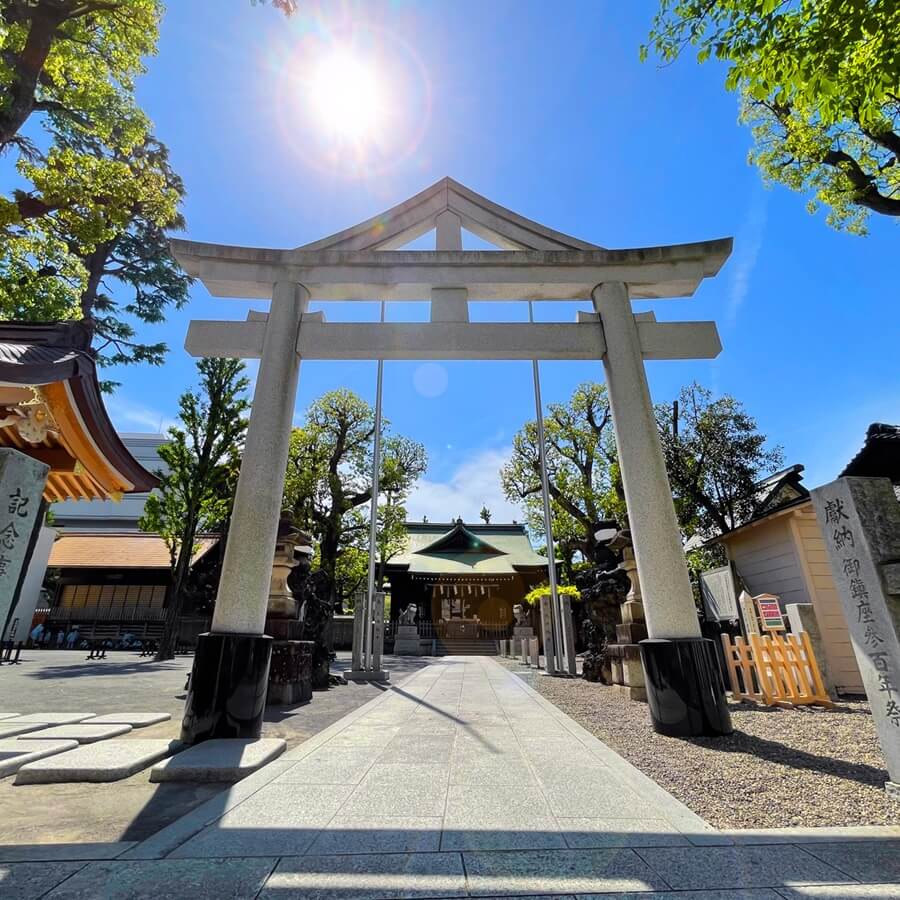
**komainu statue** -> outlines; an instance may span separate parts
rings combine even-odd
[[[522,604],[515,604],[513,607],[513,612],[516,627],[530,627],[530,609]]]
[[[399,616],[398,623],[399,625],[408,626],[415,625],[415,621],[418,611],[417,604],[410,603],[405,607],[404,607]]]
[[[314,642],[312,679],[314,689],[326,689],[331,682],[330,665],[335,656],[330,646],[330,628],[333,611],[333,587],[327,575],[322,571],[311,572],[311,560],[304,559],[293,569],[288,577],[288,584],[299,607],[299,618],[302,623],[301,639]]]

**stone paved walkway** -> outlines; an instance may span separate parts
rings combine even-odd
[[[302,898],[306,900],[525,896],[584,897],[592,895],[700,900],[800,898],[900,898],[900,841],[876,840],[866,830],[821,836],[720,834],[493,660],[459,657],[431,665],[139,845],[117,845],[106,860],[94,844],[91,863],[73,847],[53,860],[0,863],[0,897],[129,897]]]

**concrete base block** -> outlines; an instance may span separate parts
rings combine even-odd
[[[19,741],[36,741],[60,739],[73,740],[80,744],[92,743],[126,734],[132,730],[131,725],[119,724],[94,724],[90,722],[67,725],[54,726],[21,736]]]
[[[389,672],[385,670],[374,671],[358,670],[351,670],[351,671],[343,673],[346,680],[356,682],[385,682],[389,681]]]
[[[80,782],[109,782],[124,779],[184,748],[184,743],[162,739],[139,739],[135,740],[111,740],[90,745],[78,746],[54,757],[31,762],[19,769],[15,783],[22,784]]]
[[[900,802],[900,783],[896,783],[890,781],[885,783],[885,789],[888,796]]]
[[[133,728],[140,728],[170,720],[172,716],[168,713],[153,712],[147,713],[113,713],[96,716],[90,720],[90,725],[109,724],[124,724],[129,725]]]
[[[23,766],[27,764],[55,754],[74,749],[79,745],[73,740],[59,740],[43,742],[27,742],[9,739],[11,740],[0,740],[0,778],[16,773]]]
[[[631,700],[643,702],[647,702],[647,691],[645,687],[637,686],[633,686],[621,684],[612,685],[616,692],[626,697]]]
[[[155,765],[150,774],[150,782],[175,781],[209,783],[216,782],[233,783],[240,780],[280,756],[286,750],[286,742],[282,739],[212,739],[197,745]]]
[[[625,658],[622,662],[622,681],[626,686],[643,688],[645,685],[645,678],[642,664],[639,659],[633,659]]]

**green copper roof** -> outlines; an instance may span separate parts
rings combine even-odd
[[[409,537],[407,550],[390,561],[388,569],[403,569],[412,573],[440,575],[487,575],[512,574],[521,569],[545,568],[547,563],[546,558],[536,553],[532,547],[524,526],[519,524],[474,525],[457,523],[432,523],[410,522],[406,525]]]

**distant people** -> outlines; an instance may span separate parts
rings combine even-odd
[[[43,645],[45,649],[49,647],[52,637],[52,633],[51,628],[47,627],[44,632],[42,640]]]
[[[78,632],[77,628],[73,628],[69,633],[66,639],[67,649],[74,649],[76,642],[78,638]]]
[[[33,646],[39,645],[43,637],[44,631],[44,627],[43,623],[39,623],[30,631],[30,638]]]
[[[65,633],[64,629],[60,629],[57,634],[56,643],[58,649],[62,649],[65,639]]]

